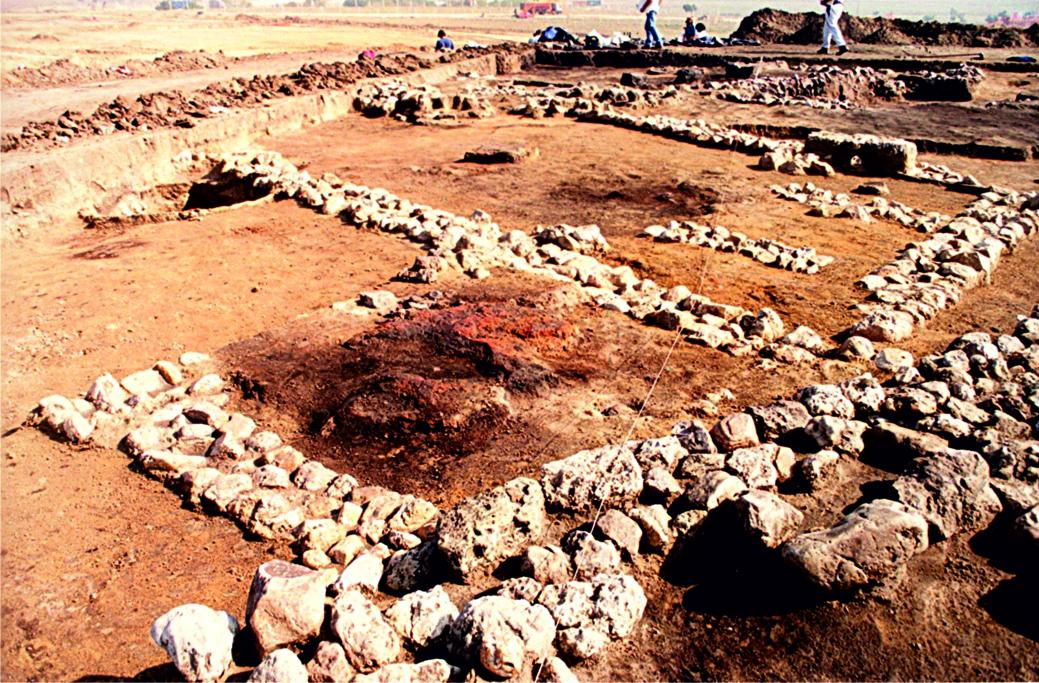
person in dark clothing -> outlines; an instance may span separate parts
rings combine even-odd
[[[448,38],[445,30],[442,29],[438,31],[438,39],[434,48],[438,51],[447,51],[454,50],[455,46],[452,40]]]

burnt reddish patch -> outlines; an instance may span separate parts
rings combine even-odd
[[[378,444],[388,447],[404,446],[461,455],[483,447],[512,417],[511,395],[536,393],[545,387],[557,386],[561,379],[550,358],[566,356],[577,329],[569,322],[532,307],[506,302],[468,304],[412,312],[407,316],[380,325],[376,330],[355,337],[342,344],[343,354],[331,400],[312,411],[311,432],[351,447]]]

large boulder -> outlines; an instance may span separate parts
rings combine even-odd
[[[824,131],[810,133],[805,143],[804,152],[818,155],[830,161],[835,165],[847,168],[851,167],[853,157],[859,160],[856,170],[879,176],[894,176],[910,173],[916,169],[917,148],[914,143],[901,139],[887,139],[867,134],[847,134]]]
[[[314,571],[303,566],[279,560],[272,560],[261,565],[256,571],[250,589],[246,611],[246,620],[262,653],[266,653],[287,645],[301,643],[317,635],[320,631],[325,612],[324,600],[329,577],[326,573]]]
[[[859,506],[834,526],[828,529],[802,534],[779,546],[782,557],[816,585],[829,592],[843,592],[876,587],[893,578],[897,579],[910,559],[928,547],[927,521],[916,511],[897,502],[888,500],[876,500]]]
[[[398,661],[403,653],[401,640],[396,631],[386,620],[375,605],[358,590],[352,589],[344,592],[337,597],[333,606],[331,625],[332,630],[343,646],[348,661],[357,671],[365,672],[373,671],[384,665]]]
[[[905,505],[918,511],[929,522],[932,540],[943,540],[949,538],[962,527],[971,525],[992,506],[994,494],[989,488],[989,467],[981,455],[973,451],[948,449],[925,458],[917,458],[910,463],[905,474],[893,483],[897,499]]]
[[[936,435],[907,428],[890,422],[879,422],[864,433],[863,438],[866,449],[864,454],[888,467],[901,471],[915,458],[924,458],[943,451],[948,447],[948,442]]]
[[[601,504],[619,504],[632,500],[639,495],[643,487],[642,470],[629,444],[618,446],[608,446],[579,452],[564,459],[544,464],[541,469],[541,480],[547,503],[564,511],[583,512],[597,508]]]
[[[448,636],[448,649],[461,661],[482,667],[486,672],[499,677],[512,678],[521,672],[528,661],[543,659],[551,654],[556,631],[555,623],[549,611],[543,606],[499,596],[486,596],[470,601],[451,625]]]
[[[540,537],[545,525],[545,499],[540,485],[530,478],[518,478],[498,487],[464,500],[442,515],[437,528],[436,541],[438,551],[450,570],[463,582],[474,571],[513,556]],[[639,490],[643,483],[639,475]]]
[[[151,628],[151,637],[156,644],[166,650],[176,668],[186,680],[207,683],[223,680],[232,662],[232,649],[234,637],[238,630],[238,623],[231,615],[199,604],[186,604],[175,608],[156,619]]]

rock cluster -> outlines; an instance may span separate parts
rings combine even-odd
[[[929,233],[948,223],[952,218],[939,212],[926,212],[880,196],[875,197],[865,204],[854,202],[850,196],[844,193],[838,193],[818,187],[810,182],[802,184],[792,183],[786,186],[772,185],[771,190],[778,197],[810,206],[809,215],[824,217],[849,218],[868,224],[876,218],[891,220],[916,231]]]
[[[795,68],[796,73],[789,76],[767,76],[735,81],[714,81],[707,86],[706,92],[726,101],[761,104],[769,106],[786,105],[804,106],[816,109],[847,109],[879,99],[890,100],[902,98],[906,90],[905,85],[893,77],[895,73],[859,66],[845,68],[835,65],[805,65]]]
[[[440,513],[429,501],[376,487],[360,485],[353,476],[334,471],[287,444],[275,433],[261,430],[248,416],[227,410],[230,400],[220,375],[202,372],[209,360],[201,354],[185,353],[178,364],[163,360],[153,367],[118,380],[108,373],[95,380],[83,398],[70,399],[56,395],[43,398],[34,413],[41,426],[73,442],[123,448],[143,471],[183,496],[188,504],[227,517],[259,537],[291,541],[305,565],[318,569],[343,565],[349,575],[378,586],[384,561],[375,557],[401,552],[434,533]],[[266,576],[266,583],[296,585],[294,576]],[[303,583],[295,600],[301,603],[312,584]]]
[[[409,123],[426,123],[462,117],[473,118],[487,118],[495,115],[495,109],[485,98],[466,92],[462,92],[451,97],[446,96],[440,89],[426,84],[413,86],[401,81],[391,81],[366,85],[358,89],[353,102],[354,109],[371,118],[387,116]]]
[[[1039,225],[1039,192],[1020,193],[1006,189],[994,189],[983,194],[926,240],[909,244],[894,261],[884,265],[860,280],[856,285],[870,292],[866,302],[855,305],[865,316],[848,330],[848,334],[863,336],[874,341],[900,341],[911,335],[914,326],[931,319],[940,311],[958,302],[964,291],[988,282],[1002,255],[1013,250],[1021,240],[1034,235]]]
[[[738,253],[768,266],[806,274],[813,274],[833,262],[833,257],[817,254],[813,247],[791,247],[780,242],[766,238],[752,239],[737,231],[731,231],[721,226],[706,226],[690,221],[672,221],[667,227],[660,225],[649,226],[640,234],[650,237],[659,242],[679,242],[726,252]]]

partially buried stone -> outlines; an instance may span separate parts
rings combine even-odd
[[[860,505],[832,528],[800,535],[782,545],[780,551],[785,560],[801,571],[811,582],[828,591],[843,592],[873,587],[898,576],[910,559],[928,547],[927,522],[919,513],[897,502],[882,499]]]
[[[253,671],[248,679],[248,683],[308,683],[308,671],[295,653],[287,649],[280,649],[268,654]]]

